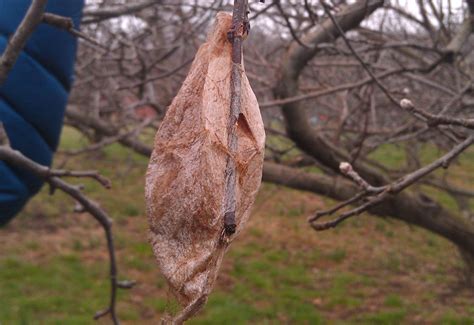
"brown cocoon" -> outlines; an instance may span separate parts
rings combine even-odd
[[[199,49],[188,74],[180,90],[174,99],[156,135],[154,146],[146,177],[146,196],[147,212],[153,249],[161,271],[169,283],[171,290],[185,307],[205,301],[212,288],[226,248],[236,235],[227,238],[223,235],[224,195],[226,162],[230,154],[227,145],[230,101],[231,57],[232,44],[226,38],[231,25],[231,14],[220,12],[206,42]],[[241,110],[237,128],[238,146],[235,156],[237,181],[235,191],[237,206],[236,213],[237,235],[249,218],[251,208],[261,182],[265,139],[264,128],[258,104],[244,71],[242,71]]]

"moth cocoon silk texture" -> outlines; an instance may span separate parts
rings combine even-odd
[[[237,126],[238,149],[233,155],[228,148],[228,128],[230,116],[230,88],[232,63],[231,56],[232,46],[227,37],[232,18],[229,13],[217,13],[216,20],[208,35],[207,40],[199,49],[184,83],[169,108],[156,135],[146,177],[146,197],[147,213],[150,229],[150,240],[160,269],[180,303],[185,306],[209,294],[215,281],[223,256],[228,245],[243,228],[248,220],[261,181],[265,138],[264,128],[257,100],[243,70],[241,88],[241,111]],[[229,157],[236,162],[236,233],[223,241],[225,174],[226,164]]]

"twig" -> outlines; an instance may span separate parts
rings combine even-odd
[[[340,35],[351,52],[364,69],[369,75],[372,79],[382,91],[389,99],[393,103],[398,106],[399,104],[398,102],[388,90],[381,82],[375,74],[371,71],[369,67],[362,59],[352,46],[346,36],[344,31],[339,24],[330,11],[328,6],[324,1],[320,1],[326,13],[338,31]]]
[[[428,126],[447,125],[453,125],[465,127],[465,128],[474,129],[474,119],[468,119],[458,118],[437,114],[432,114],[422,109],[416,107],[411,100],[407,99],[401,99],[399,106],[405,110],[414,113],[418,114],[426,118]]]
[[[313,222],[319,219],[324,216],[328,215],[332,215],[333,213],[338,211],[343,208],[354,203],[355,203],[367,194],[365,192],[361,192],[349,199],[342,202],[338,204],[332,208],[326,210],[318,211],[312,216],[308,218],[308,222],[312,223]]]
[[[373,187],[356,172],[355,172],[350,164],[344,162],[340,164],[340,168],[341,172],[353,180],[363,191],[330,209],[323,211],[316,212],[316,214],[308,219],[311,227],[318,231],[326,230],[334,227],[348,218],[362,213],[385,200],[390,196],[400,192],[440,167],[447,168],[450,162],[470,146],[474,143],[474,135],[471,135],[444,155],[431,163],[409,174],[402,177],[388,185],[377,187]],[[363,203],[355,208],[343,213],[335,219],[324,223],[316,223],[317,220],[326,215],[330,215],[351,204],[361,201],[362,199]]]
[[[125,138],[130,137],[134,137],[139,134],[146,127],[153,123],[156,119],[145,119],[142,123],[132,130],[121,133],[119,133],[116,135],[104,138],[102,141],[93,144],[87,147],[75,150],[67,151],[61,151],[61,153],[70,156],[78,155],[84,153],[98,150],[106,146],[114,143],[119,142]]]
[[[332,14],[329,7],[324,1],[320,1],[323,7],[325,12],[329,17],[341,36],[347,46],[353,55],[357,60],[370,77],[380,89],[395,106],[401,107],[401,104],[384,85],[376,75],[372,71],[367,64],[360,56],[349,41],[344,31],[339,24]],[[427,69],[428,72],[431,71],[441,63],[445,61],[446,57],[447,56],[443,56],[433,62]],[[440,132],[454,142],[456,142],[455,136],[454,138],[452,134],[446,132],[445,130],[439,129]],[[437,126],[434,122],[431,126]],[[437,120],[442,120],[440,116]],[[452,122],[448,124],[456,124]]]
[[[193,58],[187,60],[181,64],[176,67],[161,74],[157,76],[147,78],[147,79],[140,81],[130,85],[126,85],[120,86],[117,89],[118,91],[128,89],[139,87],[140,87],[150,82],[156,81],[157,80],[166,78],[175,74],[180,70],[186,67],[193,62]]]
[[[74,28],[73,20],[71,18],[58,15],[50,13],[44,13],[42,17],[42,22],[46,23],[59,29],[62,29],[67,31],[71,34],[76,37],[81,38],[100,48],[108,51],[108,48],[104,46],[84,33]]]
[[[108,189],[112,188],[111,187],[111,181],[101,175],[96,171],[74,171],[64,170],[52,169],[48,168],[48,170],[45,176],[45,178],[50,177],[64,177],[87,178],[91,178],[95,180],[103,186]]]
[[[94,23],[103,20],[120,16],[133,13],[154,5],[160,3],[162,0],[147,0],[137,3],[133,3],[117,6],[100,8],[98,9],[86,9],[83,14],[85,18],[82,23],[87,24]]]
[[[293,28],[291,23],[288,17],[284,11],[280,3],[280,0],[276,0],[278,1],[274,1],[274,3],[276,6],[281,15],[285,21],[286,24],[292,36],[297,43],[303,47],[309,49],[309,47],[305,44],[302,41],[298,36],[294,29]]]
[[[451,149],[448,153],[429,164],[409,174],[402,177],[391,186],[390,193],[397,193],[416,182],[419,179],[427,175],[436,169],[441,168],[448,168],[451,161],[465,150],[474,143],[474,135],[471,135],[462,142],[457,145]]]
[[[13,35],[10,40],[4,52],[0,58],[0,85],[2,85],[5,81],[9,72],[17,60],[18,57],[26,44],[27,40],[41,22],[42,16],[46,6],[47,0],[33,0],[25,16]]]
[[[235,233],[236,229],[235,213],[236,209],[235,184],[236,184],[236,165],[234,159],[237,149],[237,124],[239,116],[241,112],[241,89],[242,65],[242,42],[249,30],[247,12],[248,4],[248,0],[235,0],[234,5],[231,30],[228,33],[228,38],[232,45],[232,57],[231,88],[230,112],[228,128],[228,148],[230,153],[227,159],[225,174],[225,188],[224,211],[224,226],[226,235],[230,236]]]
[[[87,115],[73,106],[69,106],[66,111],[66,117],[72,120],[81,125],[86,126],[92,129],[102,135],[109,136],[118,136],[118,142],[132,149],[136,152],[142,155],[147,156],[151,156],[152,148],[139,140],[132,137],[133,134],[123,137],[119,136],[120,132],[118,127],[114,126],[112,123],[108,123],[102,119]]]
[[[471,89],[474,90],[474,84],[473,80],[470,80],[457,94],[450,99],[448,103],[445,104],[441,111],[436,114],[439,115],[444,115],[449,109],[453,104],[459,100],[461,100],[465,93],[469,92]]]
[[[367,202],[356,208],[342,214],[337,218],[331,221],[323,223],[310,223],[311,227],[317,231],[325,230],[336,227],[338,224],[352,216],[358,215],[372,207],[381,202],[385,199],[385,192],[383,192],[375,197],[375,198]]]
[[[264,108],[283,105],[290,103],[293,103],[305,100],[317,98],[318,97],[330,95],[337,92],[341,92],[346,90],[350,90],[370,83],[375,81],[370,77],[369,77],[357,82],[345,83],[326,89],[319,90],[313,91],[307,93],[281,99],[277,99],[259,104],[259,108]],[[375,76],[379,79],[386,78],[396,74],[408,73],[414,71],[419,71],[421,68],[416,67],[412,68],[398,68],[385,71]]]
[[[347,162],[341,162],[339,166],[340,171],[345,175],[352,179],[358,186],[366,192],[369,193],[376,193],[380,191],[382,189],[379,187],[375,187],[371,185],[366,181],[355,171],[354,170],[351,164]]]

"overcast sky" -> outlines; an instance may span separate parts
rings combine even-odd
[[[447,9],[450,1],[453,16],[460,20],[462,19],[463,7],[466,7],[465,0],[432,0],[437,5]],[[127,16],[111,20],[124,30],[130,30],[143,28],[142,26],[143,22],[131,16]],[[419,7],[416,0],[384,0],[388,3],[407,9],[413,15],[421,19],[421,16],[419,12]],[[374,14],[365,21],[363,25],[370,28],[378,28],[378,22],[383,13],[379,11]],[[408,20],[400,20],[398,16],[391,24],[392,26],[399,24],[402,29],[408,31],[413,31],[415,30],[409,27],[412,26]],[[267,22],[261,19],[257,19],[252,23],[254,27],[263,26],[268,27]],[[86,4],[92,4],[100,2],[102,0],[86,0]],[[214,0],[200,0],[201,4],[212,4]],[[250,0],[257,8],[259,5],[257,0],[256,0]],[[433,17],[432,21],[433,25],[437,26],[437,20]],[[164,3],[173,3],[173,0],[168,0]],[[429,4],[426,7],[430,16]],[[316,3],[318,0],[313,0],[309,2]],[[282,4],[289,0],[281,0]],[[348,1],[348,3],[354,2],[357,0]],[[424,2],[428,4],[428,0],[423,0]],[[232,3],[232,0],[228,0],[228,3]],[[133,0],[138,2],[140,0]],[[129,1],[123,1],[126,3]],[[265,6],[263,3],[261,6]]]

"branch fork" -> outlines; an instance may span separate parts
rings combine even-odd
[[[335,227],[340,223],[350,217],[361,214],[390,197],[400,192],[427,175],[439,168],[447,168],[452,160],[454,159],[474,143],[474,135],[471,135],[443,156],[423,167],[398,179],[391,183],[384,186],[376,187],[372,186],[357,173],[349,163],[343,162],[339,165],[341,173],[350,178],[362,191],[351,198],[343,202],[328,210],[318,211],[312,216],[307,219],[311,227],[318,231],[325,230]],[[334,220],[323,223],[317,223],[315,222],[324,216],[334,214],[349,205],[360,203],[361,204],[342,214]]]

